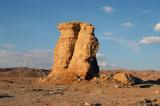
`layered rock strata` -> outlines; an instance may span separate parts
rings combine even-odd
[[[62,23],[58,25],[58,29],[60,32],[61,33],[60,38],[59,38],[54,50],[54,63],[52,67],[52,70],[48,77],[51,79],[53,78],[53,79],[57,78],[58,79],[63,79],[67,77],[72,77],[69,79],[79,78],[83,78],[88,80],[92,78],[98,74],[99,72],[99,68],[97,62],[96,55],[99,45],[98,41],[94,34],[94,26],[88,23],[76,22],[68,22],[66,23]]]

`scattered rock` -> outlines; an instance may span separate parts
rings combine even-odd
[[[95,103],[91,104],[91,106],[102,106],[102,104],[100,103]]]
[[[84,106],[102,106],[102,104],[98,103],[90,103],[86,102],[85,101]]]
[[[42,89],[33,89],[33,91],[45,91]]]
[[[111,77],[105,74],[100,74],[99,78],[105,80],[109,80],[110,78]]]
[[[66,89],[62,88],[57,88],[53,89],[32,89],[33,93],[34,91],[36,95],[47,96],[51,96],[55,94],[58,94],[63,95]]]
[[[87,102],[86,103],[85,101],[84,106],[91,106],[91,104]]]
[[[116,84],[115,87],[116,88],[120,88],[122,86],[120,84]]]
[[[0,99],[6,98],[10,98],[15,97],[10,95],[9,95],[5,93],[0,93]]]
[[[157,101],[157,99],[152,100],[148,98],[143,98],[142,100],[137,103],[137,105],[144,106],[159,106],[160,105]]]

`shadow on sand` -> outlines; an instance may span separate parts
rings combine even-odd
[[[145,80],[140,83],[134,86],[137,86],[141,88],[149,88],[153,86],[160,86],[160,78],[156,80]]]

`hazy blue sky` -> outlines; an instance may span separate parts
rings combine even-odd
[[[160,5],[160,0],[0,0],[0,67],[25,66],[35,67],[42,68],[50,68],[53,60],[52,56],[54,47],[57,40],[60,34],[57,29],[57,24],[61,22],[68,21],[82,21],[92,23],[96,27],[95,34],[99,40],[100,44],[100,48],[97,56],[98,58],[99,64],[102,68],[106,67],[111,68],[118,68],[141,69],[160,69]]]

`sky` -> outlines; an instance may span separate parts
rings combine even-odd
[[[160,0],[0,0],[0,68],[9,67],[21,67],[25,66],[39,68],[45,68],[50,69],[53,62],[53,49],[55,45],[60,34],[57,28],[57,24],[62,22],[73,21],[77,21],[86,22],[90,23],[95,26],[95,34],[99,41],[100,45],[99,50],[97,54],[98,63],[101,69],[110,69],[124,68],[138,70],[151,69],[160,70],[160,5]]]

